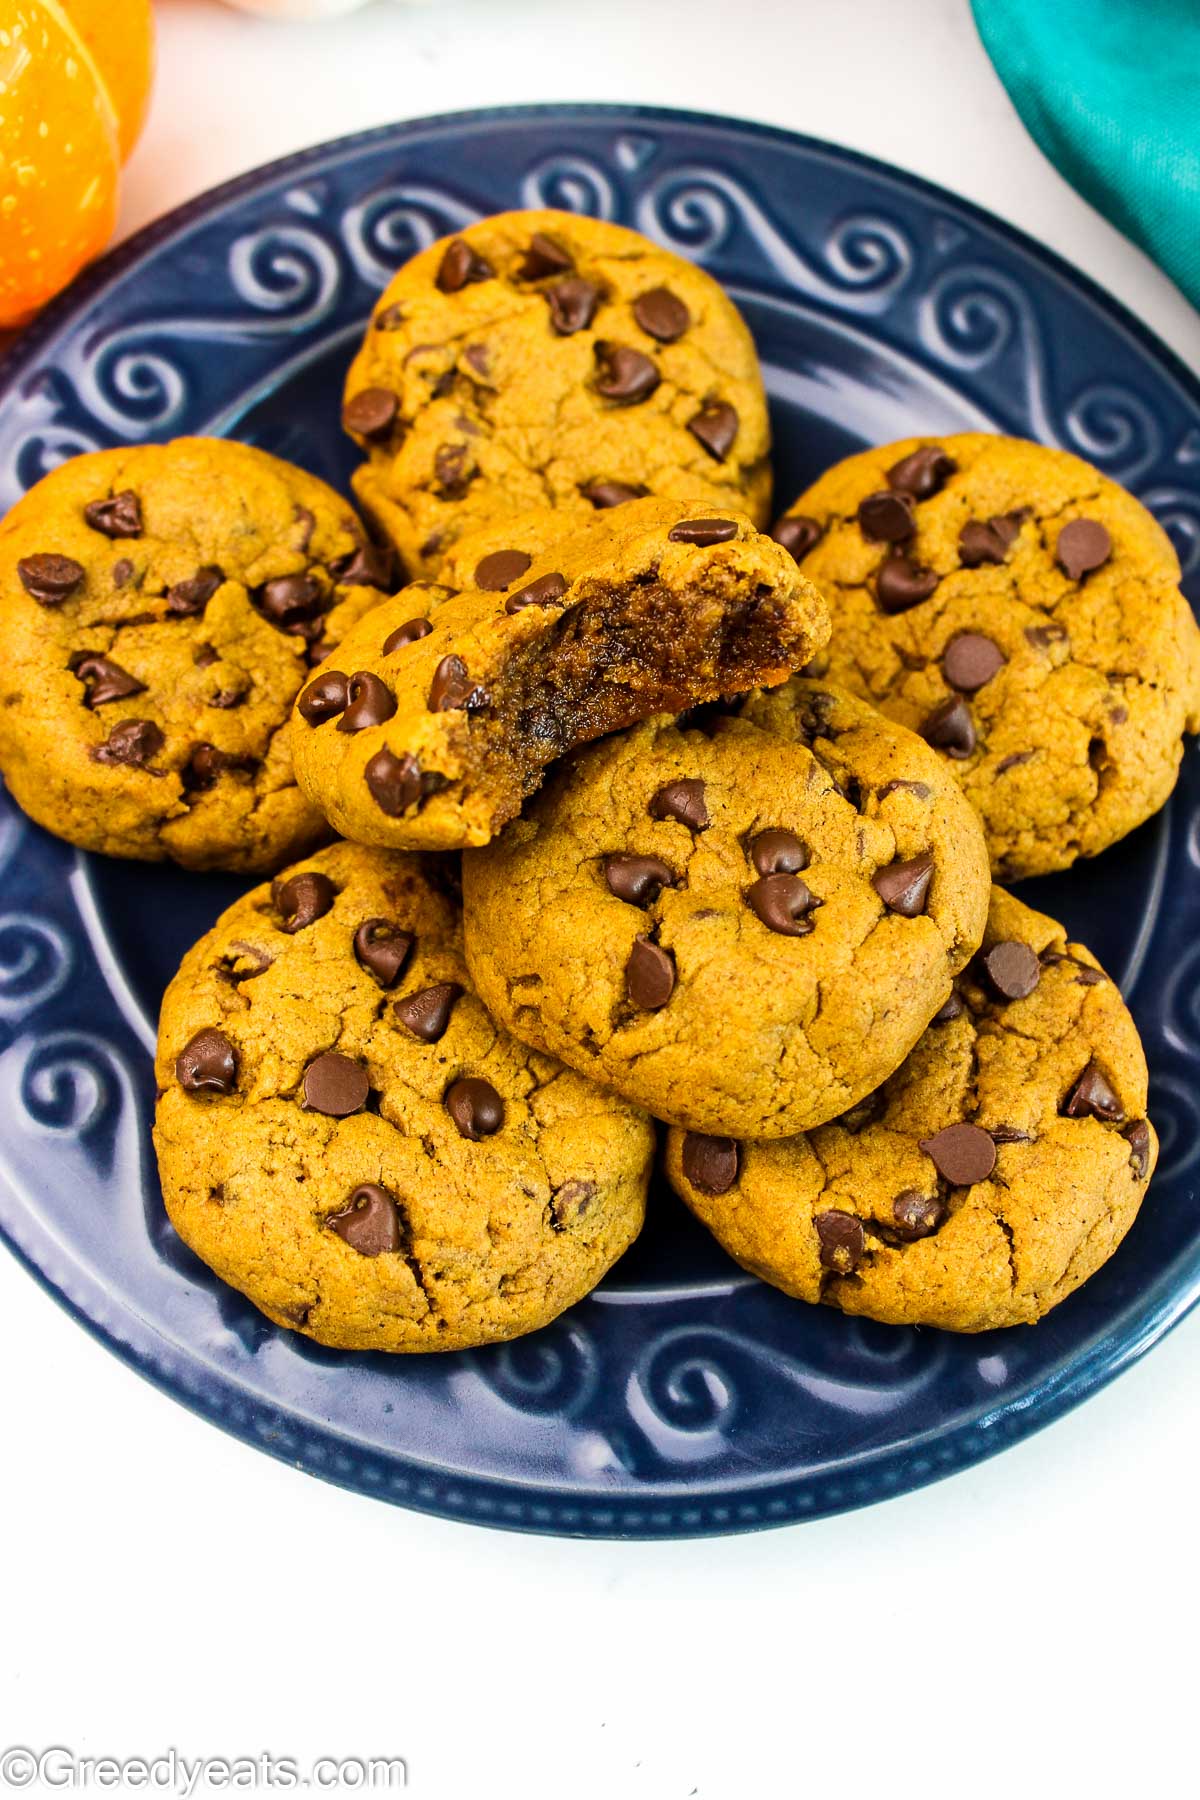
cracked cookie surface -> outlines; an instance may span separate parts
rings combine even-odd
[[[973,1331],[1035,1321],[1096,1272],[1117,1247],[1136,1215],[1157,1158],[1157,1138],[1146,1118],[1147,1074],[1140,1038],[1118,991],[1084,947],[1068,942],[1062,927],[995,888],[982,949],[902,1067],[864,1104],[813,1132],[774,1143],[750,1143],[672,1131],[667,1145],[667,1174],[679,1194],[740,1264],[788,1293],[882,1321]]]
[[[418,858],[340,843],[240,899],[187,954],[163,1001],[157,1062],[160,1095],[154,1134],[167,1209],[179,1234],[208,1265],[276,1322],[333,1347],[395,1351],[449,1350],[510,1338],[547,1322],[590,1290],[639,1232],[653,1147],[652,1127],[640,1113],[549,1058],[526,1049],[494,1024],[474,992],[463,961],[457,901]]]
[[[956,785],[929,747],[849,696],[814,682],[793,682],[776,705],[791,720],[791,737],[722,715],[704,729],[658,718],[570,759],[495,844],[464,856],[466,950],[479,991],[494,1015],[519,1036],[611,1086],[659,1118],[706,1132],[779,1138],[833,1116],[875,1087],[908,1053],[981,938],[987,908],[988,876],[982,833]]]
[[[13,797],[38,822],[70,842],[111,855],[251,872],[274,869],[328,835],[324,820],[295,784],[287,732],[293,698],[310,675],[309,646],[320,652],[383,597],[393,559],[370,545],[347,503],[318,479],[252,447],[214,439],[182,439],[169,444],[83,454],[51,472],[13,508],[0,528],[0,600],[6,649],[0,673],[0,764]]]
[[[368,457],[353,479],[361,505],[396,545],[411,575],[438,575],[440,559],[459,535],[496,517],[547,505],[587,514],[646,493],[689,498],[703,508],[738,507],[762,526],[770,506],[769,423],[754,344],[735,306],[707,273],[624,227],[562,211],[530,211],[490,217],[424,249],[399,271],[381,298],[347,380],[343,422]]]
[[[414,849],[444,849],[487,843],[540,784],[548,764],[576,746],[665,710],[673,711],[766,681],[781,680],[824,642],[829,625],[824,602],[787,553],[738,514],[698,515],[679,500],[645,498],[583,521],[541,513],[528,525],[518,519],[509,544],[488,532],[462,560],[470,587],[456,594],[425,582],[404,590],[352,630],[298,698],[291,743],[298,781],[339,832],[354,841]]]
[[[984,822],[995,875],[1001,879],[1061,869],[1122,837],[1163,805],[1175,782],[1185,732],[1200,729],[1200,633],[1180,587],[1179,561],[1166,534],[1142,504],[1085,462],[1059,450],[988,434],[963,434],[935,440],[910,439],[850,457],[818,479],[775,528],[828,598],[833,618],[833,640],[813,669],[859,694],[937,746]]]

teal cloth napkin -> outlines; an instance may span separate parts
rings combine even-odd
[[[1200,307],[1200,0],[972,0],[976,24],[986,49],[1024,124],[1047,156],[1073,186],[1161,265],[1193,303]]]

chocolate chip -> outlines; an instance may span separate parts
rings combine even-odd
[[[114,589],[123,589],[134,576],[134,565],[129,558],[121,558],[113,565],[111,573]]]
[[[1026,628],[1024,635],[1032,647],[1043,650],[1048,649],[1053,645],[1067,642],[1068,634],[1064,626],[1053,624],[1049,624],[1044,626]]]
[[[958,992],[953,989],[947,999],[934,1015],[931,1023],[940,1023],[949,1022],[961,1016],[965,1010],[965,1005]]]
[[[605,510],[645,496],[650,492],[646,487],[614,481],[597,480],[581,485],[579,492],[598,510]]]
[[[398,1020],[423,1043],[430,1044],[439,1041],[447,1029],[454,1005],[463,992],[462,987],[453,981],[432,985],[396,1002],[393,1011]]]
[[[427,702],[430,711],[475,710],[489,704],[490,697],[485,689],[473,682],[462,659],[454,655],[449,655],[441,659],[434,671]]]
[[[598,309],[601,298],[600,290],[592,283],[580,277],[570,276],[544,291],[552,326],[557,335],[569,336],[590,326]],[[620,399],[640,399],[646,397],[643,393],[628,394],[620,393],[605,396]],[[651,363],[650,367],[654,378],[646,393],[650,393],[660,377]],[[606,392],[598,379],[597,386],[601,392]],[[630,350],[629,356],[639,354]]]
[[[275,578],[265,583],[258,592],[257,601],[260,610],[270,623],[282,629],[288,629],[311,620],[322,610],[323,598],[320,584],[309,574],[293,574]]]
[[[746,891],[746,900],[760,921],[775,934],[795,936],[807,935],[814,927],[807,915],[819,903],[803,881],[795,874],[777,873],[763,876]]]
[[[519,549],[501,549],[484,556],[476,566],[473,579],[476,588],[490,592],[501,592],[508,588],[526,572],[531,565],[532,557]]]
[[[415,941],[414,934],[401,928],[398,924],[383,917],[373,917],[361,922],[353,935],[353,949],[357,962],[386,990],[394,985],[407,961]]]
[[[880,490],[865,497],[858,506],[857,519],[863,535],[872,541],[903,542],[912,536],[917,528],[911,499],[907,495],[887,490]]]
[[[961,698],[955,697],[941,703],[927,718],[921,728],[921,735],[931,746],[942,750],[953,759],[964,759],[970,756],[976,748],[977,738],[969,708]]]
[[[442,257],[436,280],[436,286],[444,293],[457,293],[467,285],[492,279],[495,272],[491,265],[462,238],[456,238],[448,246]]]
[[[220,774],[224,772],[252,773],[257,767],[257,759],[247,754],[226,753],[209,743],[201,743],[194,748],[181,772],[181,782],[188,792],[204,792],[212,787]]]
[[[1025,998],[1034,991],[1040,978],[1041,966],[1035,952],[1026,944],[1016,941],[1004,941],[995,945],[982,956],[981,961],[988,984],[1000,1000],[1015,1000]]]
[[[673,885],[675,880],[674,872],[659,857],[628,854],[611,854],[604,859],[604,872],[607,885],[611,893],[620,900],[639,907],[648,907],[656,901],[663,887]]]
[[[146,691],[144,684],[115,662],[104,656],[86,653],[77,653],[71,657],[69,664],[71,671],[85,686],[84,705],[92,709],[104,704]]]
[[[359,546],[352,555],[331,566],[331,571],[340,585],[369,587],[386,592],[393,588],[395,571],[393,553],[390,548],[370,543]]]
[[[916,799],[923,801],[930,800],[933,790],[924,782],[902,778],[893,778],[877,790],[879,799],[884,799],[893,792],[902,791],[911,792]]]
[[[959,557],[962,567],[973,568],[988,564],[1003,565],[1008,552],[1019,533],[1023,512],[994,516],[987,520],[971,520],[963,526],[959,535]]]
[[[399,399],[394,391],[377,385],[360,390],[345,402],[342,413],[342,424],[346,433],[364,438],[371,442],[383,442],[389,435],[399,412]]]
[[[1073,1118],[1090,1117],[1106,1122],[1121,1123],[1125,1118],[1125,1113],[1115,1092],[1094,1059],[1088,1064],[1072,1088],[1061,1109],[1064,1116]]]
[[[549,1210],[554,1230],[563,1230],[577,1225],[587,1211],[596,1195],[596,1184],[589,1180],[573,1180],[565,1183],[553,1193]]]
[[[402,1244],[399,1215],[395,1200],[383,1187],[373,1183],[365,1183],[354,1189],[343,1209],[327,1217],[325,1224],[342,1238],[357,1254],[373,1257],[382,1254],[399,1252]]]
[[[895,862],[878,871],[872,879],[872,884],[888,910],[910,919],[924,913],[935,862],[931,854],[923,853],[913,858]]]
[[[506,605],[506,611],[511,614],[530,606],[545,606],[554,604],[567,593],[569,584],[564,575],[558,572],[552,572],[535,579],[511,595]]]
[[[118,723],[104,742],[91,748],[90,754],[93,760],[103,764],[117,764],[135,767],[145,767],[163,748],[165,741],[164,735],[158,725],[150,720],[130,720]]]
[[[342,712],[347,704],[349,684],[346,676],[342,672],[330,670],[319,675],[303,689],[297,702],[297,709],[301,717],[311,726],[317,726]]]
[[[905,552],[892,552],[882,562],[876,580],[876,597],[881,610],[887,615],[895,615],[905,612],[930,597],[938,586],[939,576],[932,570],[916,565]]]
[[[396,702],[392,692],[378,676],[369,671],[358,671],[349,677],[347,685],[347,701],[336,728],[339,732],[352,733],[380,725],[396,713]]]
[[[349,1116],[359,1111],[366,1102],[369,1092],[369,1080],[367,1072],[360,1062],[338,1052],[325,1052],[310,1063],[303,1076],[303,1104],[307,1110],[338,1118]]]
[[[1070,579],[1076,582],[1105,563],[1111,555],[1112,545],[1109,532],[1100,522],[1088,519],[1077,519],[1065,524],[1059,533],[1056,546],[1056,559]]]
[[[799,563],[824,535],[824,526],[817,520],[807,515],[794,514],[781,517],[770,531],[771,538],[782,546]]]
[[[231,1040],[219,1029],[210,1027],[200,1030],[189,1041],[176,1059],[175,1070],[180,1085],[189,1093],[212,1092],[227,1096],[235,1090],[238,1064],[237,1052]]]
[[[893,490],[907,494],[915,500],[924,500],[932,497],[940,491],[946,480],[957,468],[957,463],[943,447],[936,445],[923,445],[897,462],[887,472],[887,482]]]
[[[542,232],[535,232],[531,238],[524,260],[518,272],[518,279],[530,282],[537,282],[551,275],[560,274],[575,267],[571,255]]]
[[[434,460],[434,474],[436,483],[445,498],[461,498],[477,472],[466,446],[458,445],[442,445],[436,452]]]
[[[691,323],[691,316],[687,305],[665,286],[659,286],[644,293],[633,303],[634,317],[643,331],[662,343],[673,343],[686,332]]]
[[[605,398],[621,404],[633,404],[645,401],[657,388],[661,379],[660,372],[651,358],[629,346],[601,340],[594,345],[596,368],[595,386],[598,393]]]
[[[852,1274],[865,1253],[865,1235],[861,1222],[853,1215],[837,1209],[830,1209],[814,1215],[814,1223],[818,1239],[820,1264],[827,1270],[843,1276]]]
[[[84,508],[84,518],[89,527],[111,539],[139,538],[144,528],[139,497],[130,490],[124,490],[117,495],[92,502]]]
[[[698,778],[680,778],[667,783],[656,791],[649,801],[648,810],[650,816],[658,820],[675,820],[695,832],[705,829],[710,822],[706,801],[704,782]]]
[[[794,874],[809,866],[809,853],[806,847],[794,833],[780,829],[767,829],[757,834],[751,841],[750,854],[753,864],[759,875],[764,877],[782,874]]]
[[[414,618],[405,622],[392,631],[384,641],[382,647],[382,654],[388,655],[429,635],[433,628],[429,620],[425,618]]]
[[[1130,1164],[1137,1180],[1141,1180],[1145,1178],[1149,1166],[1151,1146],[1151,1141],[1148,1123],[1144,1120],[1138,1120],[1125,1127],[1121,1134],[1130,1144]]]
[[[175,617],[193,617],[202,615],[207,605],[224,582],[224,573],[217,565],[205,565],[193,576],[175,584],[167,590],[166,597],[168,612]]]
[[[365,766],[364,777],[368,790],[379,807],[388,817],[398,817],[423,797],[424,779],[416,758],[409,753],[398,756],[385,747],[375,754]]]
[[[301,871],[295,875],[273,884],[273,900],[283,919],[282,930],[290,935],[306,928],[331,910],[337,891],[329,877],[319,871]]]
[[[444,1104],[460,1134],[472,1142],[499,1131],[504,1121],[504,1103],[495,1088],[485,1080],[474,1078],[461,1078],[452,1083],[445,1093]]]
[[[1003,757],[996,767],[995,774],[1000,775],[1031,760],[1035,754],[1034,750],[1030,749],[1024,751],[1012,753]]]
[[[980,633],[964,632],[953,638],[944,649],[942,660],[943,670],[948,685],[962,692],[973,693],[985,686],[1006,663],[1006,657],[994,641]]]
[[[948,1215],[948,1207],[939,1197],[925,1195],[914,1189],[907,1189],[898,1194],[893,1202],[893,1229],[904,1241],[915,1241],[934,1234]]]
[[[739,415],[732,405],[723,401],[713,401],[705,404],[687,423],[687,428],[714,460],[723,461],[733,446],[739,430]]]
[[[404,308],[400,304],[394,303],[383,308],[375,315],[373,323],[376,330],[387,332],[398,330],[403,324],[405,320]]]
[[[668,1002],[675,986],[676,973],[673,957],[643,934],[635,938],[625,971],[627,996],[634,1005],[643,1010],[659,1010]]]
[[[675,525],[668,534],[669,541],[687,543],[702,546],[709,546],[736,538],[738,529],[734,521],[717,518],[702,518],[682,521]]]
[[[995,1168],[997,1146],[987,1132],[969,1123],[963,1122],[946,1127],[927,1140],[920,1140],[920,1148],[930,1156],[939,1172],[952,1186],[967,1187],[987,1179]]]
[[[59,606],[75,591],[85,578],[85,569],[71,557],[48,553],[35,553],[17,563],[17,573],[26,592],[38,603],[47,607]]]
[[[739,1166],[739,1146],[734,1139],[689,1132],[684,1137],[681,1156],[683,1173],[690,1184],[700,1192],[714,1196],[726,1193],[736,1183]]]
[[[1084,965],[1080,967],[1075,979],[1077,985],[1101,985],[1107,980],[1101,969]]]

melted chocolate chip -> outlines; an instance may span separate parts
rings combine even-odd
[[[392,1195],[378,1184],[364,1183],[352,1191],[344,1207],[326,1218],[325,1225],[338,1235],[358,1254],[371,1257],[401,1251],[402,1239],[398,1209]]]
[[[853,1215],[837,1209],[831,1209],[814,1214],[814,1223],[818,1239],[820,1264],[827,1270],[842,1276],[851,1274],[857,1267],[865,1253],[866,1241],[862,1223]]]
[[[1006,663],[1005,655],[994,641],[980,633],[964,632],[955,637],[946,645],[942,659],[943,671],[948,685],[962,693],[975,693],[990,681]]]
[[[540,281],[551,275],[561,274],[575,267],[571,255],[542,232],[535,232],[531,238],[524,260],[518,271],[518,279],[529,282]]]
[[[165,738],[159,726],[152,721],[130,719],[116,725],[105,741],[91,748],[90,754],[93,760],[103,764],[115,764],[144,768],[164,748]]]
[[[359,546],[352,555],[331,566],[331,571],[340,585],[370,587],[387,593],[393,585],[395,572],[393,552],[388,547],[368,543]]]
[[[904,542],[914,534],[916,525],[912,502],[908,495],[888,490],[881,490],[865,497],[858,506],[857,517],[863,536],[870,540],[894,543]]]
[[[85,686],[84,706],[93,708],[146,691],[144,684],[117,663],[106,657],[87,653],[82,653],[71,656],[69,668]]]
[[[398,924],[383,917],[372,917],[362,922],[353,935],[353,949],[357,962],[385,989],[392,987],[400,975],[408,959],[415,941],[414,934],[401,928]]]
[[[1070,1091],[1060,1110],[1065,1117],[1076,1118],[1089,1117],[1106,1122],[1121,1123],[1125,1118],[1125,1113],[1116,1094],[1094,1058],[1088,1064]]]
[[[760,877],[795,874],[808,867],[809,853],[806,847],[794,833],[780,829],[767,829],[757,834],[750,843],[750,857]]]
[[[486,690],[472,680],[462,659],[454,655],[448,655],[439,662],[434,671],[427,702],[430,711],[476,710],[489,704],[489,696]]]
[[[362,1109],[369,1095],[369,1080],[367,1072],[360,1062],[337,1052],[326,1052],[310,1063],[303,1076],[303,1105],[308,1110],[338,1118],[350,1116]]]
[[[358,671],[348,678],[346,704],[336,728],[340,732],[350,734],[380,725],[396,713],[396,702],[392,692],[378,676],[369,671]]]
[[[273,625],[286,630],[310,621],[322,611],[323,597],[320,585],[310,574],[293,574],[272,579],[263,585],[257,596],[258,605],[264,617]]]
[[[770,536],[786,550],[799,563],[824,535],[824,526],[813,517],[800,514],[782,516],[771,529]]]
[[[393,1011],[400,1023],[422,1042],[429,1044],[439,1041],[447,1029],[454,1006],[464,989],[458,984],[451,981],[432,985],[396,1002]]]
[[[476,251],[462,238],[456,238],[448,246],[442,258],[436,279],[436,286],[444,293],[455,293],[461,291],[465,286],[493,278],[495,271],[483,256]]]
[[[699,1192],[713,1196],[723,1195],[737,1182],[739,1166],[739,1146],[734,1139],[688,1132],[683,1139],[681,1159],[684,1176]]]
[[[220,1029],[209,1027],[196,1032],[177,1057],[175,1067],[177,1079],[187,1093],[210,1092],[226,1096],[235,1090],[238,1064],[237,1052],[231,1040]]]
[[[1096,520],[1077,519],[1065,524],[1059,533],[1056,545],[1056,559],[1070,580],[1077,582],[1109,560],[1112,549],[1111,537],[1106,528]]]
[[[552,572],[537,578],[512,594],[506,604],[506,611],[511,614],[530,606],[546,606],[554,604],[565,596],[570,585],[561,572]]]
[[[329,877],[319,871],[302,871],[282,881],[273,883],[273,900],[283,920],[282,929],[289,934],[294,934],[306,928],[328,913],[333,904],[337,891]]]
[[[668,532],[669,541],[687,543],[702,546],[710,546],[736,538],[738,529],[734,521],[717,518],[702,518],[681,521]]]
[[[733,405],[723,401],[707,402],[688,422],[687,429],[715,461],[724,461],[733,446],[739,430],[739,417]]]
[[[648,907],[656,901],[663,887],[674,885],[675,877],[668,865],[658,857],[627,854],[611,854],[604,859],[604,874],[609,891],[621,901],[643,908]]]
[[[640,295],[633,305],[634,317],[643,331],[661,343],[676,342],[688,329],[691,323],[691,316],[687,305],[665,286],[658,286]]]
[[[399,817],[422,798],[424,777],[416,758],[409,753],[398,756],[385,747],[375,754],[365,766],[364,777],[368,790],[379,807],[388,817]]]
[[[391,390],[376,385],[359,391],[344,404],[342,415],[342,426],[348,434],[362,437],[371,442],[382,442],[389,436],[397,418],[399,410],[398,396]]]
[[[342,672],[330,670],[321,674],[304,688],[297,702],[297,710],[306,723],[315,727],[336,716],[344,710],[348,697],[348,679]]]
[[[658,820],[674,820],[686,826],[694,832],[704,830],[710,823],[703,780],[697,778],[680,778],[667,783],[656,791],[648,805],[649,815]]]
[[[943,702],[929,715],[921,729],[921,734],[930,745],[941,750],[954,759],[965,759],[973,753],[977,744],[976,734],[969,708],[961,698],[955,697]]]
[[[462,1078],[452,1083],[445,1093],[444,1104],[460,1134],[471,1141],[477,1141],[498,1131],[504,1122],[504,1103],[495,1088],[485,1080],[474,1078]]]
[[[224,752],[209,743],[201,743],[194,748],[180,773],[184,789],[191,793],[202,792],[211,789],[222,772],[252,773],[257,767],[257,760],[250,755]]]
[[[590,326],[598,309],[602,297],[599,289],[592,283],[579,276],[569,276],[544,291],[552,327],[559,336],[569,336]],[[654,370],[654,380],[647,392],[657,385],[658,375]],[[625,398],[628,396],[608,394],[609,398]],[[628,398],[645,398],[641,393]],[[597,385],[601,392],[605,391],[598,381]]]
[[[898,1194],[893,1202],[893,1229],[904,1241],[915,1241],[934,1234],[948,1215],[948,1207],[939,1197],[925,1195],[914,1189],[907,1189]]]
[[[580,493],[598,510],[605,510],[648,495],[649,490],[643,486],[628,484],[616,481],[597,480],[588,482],[580,487]]]
[[[202,615],[207,605],[225,581],[224,573],[218,565],[205,565],[193,576],[175,584],[167,590],[166,597],[168,612],[175,617],[194,617]]]
[[[920,1148],[931,1157],[939,1173],[951,1186],[967,1187],[987,1179],[995,1168],[997,1146],[987,1132],[969,1123],[961,1122],[947,1127],[928,1139],[920,1140]]]
[[[763,876],[746,891],[746,900],[758,918],[770,931],[782,935],[796,936],[807,935],[814,927],[808,915],[819,903],[804,882],[796,874],[776,873]]]
[[[651,358],[631,347],[601,339],[593,346],[596,365],[595,388],[601,396],[618,404],[635,404],[645,401],[657,388],[661,379],[660,372]]]
[[[642,1010],[659,1010],[668,1003],[674,988],[676,976],[674,961],[670,954],[645,936],[639,935],[635,940],[626,965],[626,991],[632,1004]]]
[[[1018,511],[984,520],[971,520],[963,526],[959,535],[959,556],[962,567],[973,568],[988,564],[1003,564],[1012,545],[1018,535],[1024,515]]]
[[[73,594],[85,578],[85,569],[71,557],[48,553],[36,553],[19,561],[17,567],[18,576],[26,592],[40,605],[50,607],[60,605]]]
[[[957,468],[956,460],[941,446],[934,444],[920,447],[895,463],[887,472],[888,486],[919,501],[933,497],[941,490],[947,479]]]
[[[997,998],[1003,1001],[1017,1000],[1027,997],[1034,991],[1040,978],[1041,966],[1037,956],[1029,945],[1016,941],[1005,941],[995,945],[982,956],[981,965],[988,984]]]
[[[1150,1129],[1146,1120],[1138,1120],[1123,1128],[1122,1135],[1130,1144],[1130,1165],[1137,1180],[1144,1180],[1149,1167],[1151,1147]]]
[[[929,598],[937,588],[940,577],[932,570],[918,566],[905,552],[891,552],[880,566],[876,581],[876,597],[881,610],[888,615],[901,614]]]
[[[490,592],[503,592],[526,573],[533,559],[523,551],[509,548],[493,551],[482,558],[476,566],[473,579],[477,589]]]
[[[429,620],[423,617],[410,619],[393,630],[383,642],[382,653],[388,655],[429,635],[433,628]]]
[[[86,505],[83,517],[90,528],[111,539],[139,538],[144,528],[139,497],[129,489],[111,497],[98,500]]]
[[[878,871],[872,879],[872,884],[887,909],[910,920],[924,913],[934,868],[932,854],[924,853],[914,858],[895,862]]]

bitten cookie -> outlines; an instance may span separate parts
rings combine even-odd
[[[739,1263],[790,1294],[882,1321],[972,1331],[1036,1321],[1087,1279],[1113,1254],[1136,1215],[1157,1158],[1157,1138],[1146,1118],[1147,1070],[1137,1031],[1119,993],[1085,948],[1067,941],[1063,928],[995,888],[983,948],[905,1063],[867,1102],[812,1133],[768,1144],[672,1131],[665,1160],[672,1185]]]
[[[490,217],[428,247],[402,268],[382,296],[347,380],[343,421],[368,458],[353,480],[360,503],[394,542],[411,574],[439,575],[441,558],[460,534],[494,518],[546,505],[587,513],[645,494],[685,497],[699,510],[738,508],[762,526],[770,508],[769,423],[753,340],[735,307],[709,275],[626,228],[566,212],[533,210]]]
[[[0,764],[13,797],[40,825],[76,844],[112,855],[242,871],[269,871],[328,835],[324,821],[294,783],[286,726],[311,664],[388,588],[392,557],[371,546],[346,503],[322,482],[257,449],[216,439],[182,439],[171,444],[83,454],[48,475],[13,508],[0,528],[0,603],[5,649],[0,672]]]
[[[1059,869],[1106,848],[1161,807],[1175,783],[1184,732],[1200,729],[1200,633],[1179,587],[1179,562],[1165,532],[1138,501],[1077,457],[1017,439],[966,433],[934,441],[910,439],[851,457],[824,474],[780,521],[774,532],[828,596],[834,623],[832,642],[815,667],[926,737],[956,774],[984,823],[995,874],[1007,878]]]
[[[406,590],[361,622],[298,697],[292,743],[299,784],[341,834],[356,841],[420,850],[484,844],[516,814],[551,762],[575,746],[648,717],[786,676],[824,642],[828,627],[824,603],[784,551],[738,515],[695,514],[682,502],[650,498],[558,533],[543,518],[535,523],[546,549],[535,555],[502,545],[466,559],[472,587],[455,595],[425,584]]]
[[[896,1068],[950,992],[951,980],[980,942],[989,897],[986,856],[979,824],[929,746],[848,696],[814,683],[793,683],[793,738],[768,734],[739,719],[719,718],[704,730],[657,719],[571,759],[496,843],[463,858],[467,954],[478,990],[496,1017],[523,1040],[557,1055],[667,1121],[710,1133],[784,1137],[846,1109]]]
[[[341,844],[239,899],[186,957],[163,1002],[157,1068],[160,1093],[154,1134],[167,1209],[179,1234],[210,1267],[275,1321],[330,1346],[390,1351],[450,1350],[510,1338],[546,1323],[590,1290],[640,1230],[653,1144],[652,1128],[639,1112],[497,1030],[473,991],[462,958],[457,906],[415,858]]]

